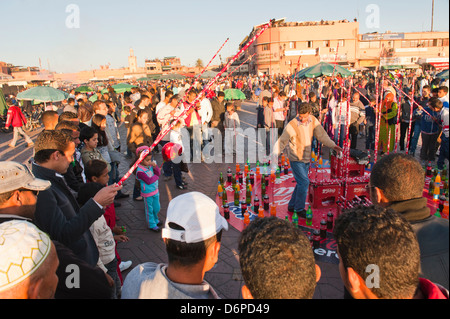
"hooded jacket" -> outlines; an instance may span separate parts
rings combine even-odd
[[[449,285],[449,220],[430,215],[430,210],[427,206],[427,198],[418,198],[399,202],[391,203],[389,207],[402,215],[411,225],[417,237],[420,246],[421,262],[421,276],[433,282],[441,285],[448,289]]]

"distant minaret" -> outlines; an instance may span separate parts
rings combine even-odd
[[[129,71],[132,73],[137,72],[137,58],[138,57],[134,56],[134,51],[131,47],[130,49],[130,56],[128,58],[129,67]]]

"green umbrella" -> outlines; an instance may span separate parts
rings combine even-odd
[[[224,91],[225,95],[225,100],[245,100],[246,98],[245,94],[240,90],[238,89],[228,89]]]
[[[137,86],[126,83],[121,83],[117,84],[112,86],[112,87],[116,93],[123,93],[129,91],[131,91],[131,87],[132,88],[138,87]]]
[[[186,76],[184,76],[180,74],[173,73],[173,74],[162,75],[160,79],[163,80],[181,80],[186,79]]]
[[[92,92],[96,91],[92,88],[88,86],[81,86],[77,88],[76,87],[75,92],[84,93]]]
[[[28,100],[32,101],[33,100],[37,102],[57,102],[65,100],[69,97],[68,93],[51,87],[43,86],[38,86],[19,93],[17,96],[17,100]]]
[[[6,104],[6,102],[2,88],[0,86],[0,115],[6,115],[8,108]]]
[[[202,79],[208,79],[213,78],[219,73],[214,71],[209,70],[207,71],[206,71],[199,77]]]
[[[337,64],[336,65],[324,62],[321,62],[315,65],[304,69],[296,73],[294,78],[298,79],[309,78],[314,78],[322,76],[327,76],[340,75],[343,77],[347,77],[352,76],[352,73],[348,70]]]
[[[448,79],[449,77],[449,69],[448,69],[446,70],[445,70],[437,74],[436,75],[437,78],[444,79]]]

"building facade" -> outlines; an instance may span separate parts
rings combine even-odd
[[[336,63],[345,67],[357,69],[364,68],[416,68],[424,64],[437,69],[448,68],[449,32],[441,32],[383,33],[359,34],[359,22],[346,20],[309,22],[286,22],[282,20],[266,30],[258,39],[256,39],[250,46],[242,60],[255,53],[255,57],[248,63],[248,72],[252,74],[292,74],[296,71],[321,62]],[[250,34],[240,44],[241,49],[258,30],[255,26]]]

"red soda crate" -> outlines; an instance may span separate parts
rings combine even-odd
[[[330,168],[331,178],[341,178],[345,177],[345,173],[344,158],[338,158],[334,155],[330,154]],[[365,164],[359,164],[355,159],[350,156],[348,163],[348,177],[364,176],[365,170]]]
[[[318,181],[310,182],[309,189],[309,202],[312,208],[323,208],[334,207],[336,206],[336,202],[342,193],[342,187],[340,183],[336,182],[336,184],[329,184],[322,185],[319,180]]]
[[[349,183],[347,187],[347,194],[346,198],[347,200],[351,200],[355,198],[355,196],[357,196],[361,198],[365,197],[366,198],[370,198],[369,190],[366,187],[368,183],[368,181],[366,182]],[[343,188],[345,187],[344,185]],[[343,192],[344,194],[344,189]]]

